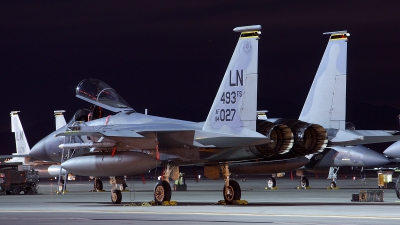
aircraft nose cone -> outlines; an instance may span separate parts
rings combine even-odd
[[[394,143],[387,148],[383,153],[388,156],[391,157],[396,158],[400,158],[400,141],[398,141]]]
[[[369,166],[382,166],[387,164],[390,162],[388,158],[387,158],[382,154],[379,153],[372,150],[369,153],[364,155],[364,160],[366,165]]]
[[[46,141],[47,137],[45,137],[33,146],[29,154],[32,157],[39,160],[50,161],[51,161],[51,159],[47,153],[46,145]]]

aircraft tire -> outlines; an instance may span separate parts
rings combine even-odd
[[[95,179],[94,184],[94,190],[103,190],[103,182],[99,179]]]
[[[239,184],[234,180],[229,180],[229,185],[227,188],[224,184],[223,193],[224,199],[226,204],[232,204],[234,201],[242,199],[241,198],[241,189]]]
[[[122,195],[120,190],[116,189],[112,191],[111,196],[111,200],[113,204],[120,204],[122,200]]]
[[[333,188],[331,189],[336,188],[336,182],[332,181],[330,184],[330,188]]]
[[[172,193],[170,184],[166,181],[159,181],[155,187],[154,194],[154,199],[157,204],[162,204],[163,201],[170,201],[171,199],[171,195]]]
[[[309,187],[309,181],[307,177],[303,176],[302,178],[301,176],[300,182],[300,186],[301,188],[305,188]]]
[[[273,177],[269,177],[267,183],[267,187],[270,189],[276,187],[276,179]]]

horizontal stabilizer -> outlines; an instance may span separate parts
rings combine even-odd
[[[30,157],[30,155],[28,154],[15,154],[11,155],[0,155],[0,159],[14,158],[17,157]]]
[[[339,130],[337,134],[334,138],[329,141],[329,145],[356,145],[376,143],[389,142],[397,141],[400,140],[400,135],[391,135],[390,133],[380,130],[348,130],[342,131],[344,130]]]
[[[231,147],[240,146],[259,145],[268,143],[272,142],[268,138],[264,137],[212,137],[208,138],[202,138],[196,139],[196,142],[208,147]]]

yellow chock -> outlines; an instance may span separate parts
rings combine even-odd
[[[177,205],[177,201],[163,201],[161,204],[161,205],[166,206],[175,206]],[[160,204],[158,204],[153,200],[154,201],[149,202],[149,205],[156,206]]]
[[[308,187],[303,188],[300,186],[298,186],[297,189],[312,189],[310,186]]]
[[[332,187],[334,188],[330,187],[327,187],[327,190],[339,190],[341,188],[337,187]]]
[[[234,200],[232,203],[232,204],[237,205],[246,205],[249,203],[245,200]],[[221,205],[225,205],[226,204],[225,200],[219,200],[217,204]]]
[[[270,187],[272,188],[265,187],[265,190],[277,190],[280,188],[276,186],[277,187]]]
[[[177,201],[163,201],[162,204],[164,206],[176,206],[177,205]]]

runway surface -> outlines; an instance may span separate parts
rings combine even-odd
[[[377,190],[377,178],[368,178],[365,183],[360,180],[344,179],[338,179],[339,190],[327,190],[330,180],[309,178],[312,189],[295,189],[299,184],[298,179],[282,178],[277,181],[278,190],[265,190],[266,177],[261,177],[243,180],[237,179],[242,189],[242,199],[247,200],[248,205],[220,205],[216,203],[222,199],[223,180],[216,181],[201,179],[198,183],[193,179],[186,180],[188,191],[173,191],[171,199],[177,201],[178,206],[149,206],[147,203],[153,200],[153,188],[156,182],[147,180],[144,185],[141,180],[127,180],[129,192],[123,192],[122,204],[116,205],[111,204],[109,191],[111,187],[107,180],[103,180],[105,192],[89,192],[93,187],[93,181],[84,180],[67,182],[67,188],[68,192],[63,195],[55,192],[57,188],[56,182],[41,181],[38,195],[0,195],[0,224],[129,224],[252,224],[394,224],[398,224],[400,220],[399,208],[400,202],[393,189],[384,189],[384,202],[351,202],[351,194],[358,194],[360,190]]]

